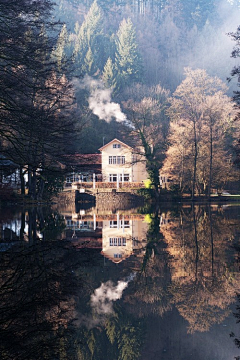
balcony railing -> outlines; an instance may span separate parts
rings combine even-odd
[[[120,183],[114,182],[95,182],[95,189],[133,189],[144,188],[144,183],[142,182],[118,182]],[[76,182],[72,184],[73,186],[78,188],[78,189],[82,188],[87,189],[93,189],[94,187],[94,183],[92,182]]]

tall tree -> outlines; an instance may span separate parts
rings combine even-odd
[[[186,77],[173,94],[171,101],[171,105],[168,112],[171,119],[171,132],[170,139],[171,145],[168,151],[168,157],[167,162],[169,169],[173,169],[176,165],[180,174],[182,189],[182,181],[188,177],[191,183],[191,192],[193,199],[198,185],[205,182],[204,189],[208,188],[209,196],[213,180],[213,164],[217,169],[217,155],[221,153],[223,166],[230,164],[229,159],[229,151],[226,151],[225,143],[226,135],[226,129],[230,129],[233,124],[234,114],[233,106],[230,98],[223,94],[228,90],[220,79],[211,77],[203,70],[198,69],[194,70],[187,68],[185,72]],[[174,158],[175,153],[179,153],[178,157],[181,161],[177,164]],[[202,170],[201,169],[201,164],[204,164]],[[215,181],[217,176],[215,173]]]
[[[110,88],[115,89],[116,85],[116,72],[115,67],[113,63],[111,58],[109,57],[104,67],[103,73],[102,74],[102,78],[104,83],[107,88]]]
[[[94,70],[99,68],[102,69],[104,65],[105,55],[104,57],[103,36],[103,26],[104,24],[103,19],[103,15],[98,5],[96,0],[95,0],[92,5],[84,21],[79,29],[78,33],[76,34],[75,45],[73,54],[75,59],[75,63],[76,71],[78,74],[82,72],[85,73],[89,70]],[[93,73],[88,73],[89,75],[93,75]]]
[[[29,186],[30,194],[33,199],[41,198],[44,182],[44,171],[51,168],[64,150],[67,142],[62,140],[73,130],[73,120],[69,116],[69,111],[72,111],[73,101],[73,92],[69,83],[58,71],[58,64],[51,56],[53,47],[56,43],[54,37],[48,37],[47,33],[52,34],[55,27],[51,20],[47,20],[51,9],[51,3],[47,1],[26,2],[23,7],[13,4],[12,12],[7,5],[8,13],[4,12],[6,7],[0,6],[0,15],[5,22],[9,22],[7,32],[5,32],[1,44],[2,48],[0,64],[1,79],[0,90],[2,95],[0,107],[1,139],[5,154],[22,168],[27,167],[29,175]],[[37,172],[42,180],[37,185]],[[17,33],[16,26],[20,27]],[[0,5],[4,4],[3,0]]]
[[[63,24],[62,28],[57,41],[55,48],[52,53],[52,55],[54,59],[57,63],[58,67],[59,72],[63,71],[66,60],[67,60],[65,52],[65,48],[68,42],[68,33],[67,29],[66,24]]]
[[[169,91],[166,90],[159,85],[149,88],[140,85],[136,85],[126,91],[126,96],[130,99],[123,103],[124,106],[128,114],[128,118],[132,125],[133,130],[131,134],[139,140],[142,149],[140,152],[144,157],[146,161],[146,166],[150,181],[157,195],[159,191],[159,171],[162,166],[165,155],[167,143],[168,125],[168,120],[165,111],[169,95]]]
[[[120,89],[132,83],[140,80],[142,72],[140,55],[138,51],[136,39],[136,34],[132,22],[130,18],[126,19],[123,19],[119,27],[116,37],[116,47],[115,64],[117,73],[118,85]]]
[[[231,33],[230,35],[235,42],[235,46],[232,52],[231,56],[234,58],[239,58],[240,56],[240,26],[238,26],[237,30],[235,33]],[[238,89],[240,86],[240,65],[236,65],[232,70],[231,75],[232,78],[237,78],[237,83]],[[235,145],[236,158],[235,162],[240,168],[240,139],[238,136],[238,140]],[[234,94],[233,98],[237,105],[238,111],[238,118],[240,118],[240,91],[236,90],[235,92],[234,90]]]

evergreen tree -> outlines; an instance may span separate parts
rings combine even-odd
[[[137,48],[136,35],[132,22],[130,18],[126,19],[123,19],[119,27],[116,38],[116,53],[115,60],[116,68],[118,79],[118,83],[119,89],[133,82],[140,80],[141,74],[141,61],[139,53]]]
[[[44,171],[52,170],[60,159],[60,155],[65,152],[64,148],[69,142],[66,138],[74,127],[73,105],[74,97],[72,86],[58,70],[57,62],[52,58],[52,50],[56,45],[56,40],[52,35],[57,29],[50,19],[51,4],[47,1],[38,1],[34,2],[27,0],[20,5],[14,1],[10,1],[6,9],[6,0],[0,0],[0,18],[4,20],[1,24],[1,41],[0,72],[1,76],[0,93],[0,139],[4,146],[3,150],[5,155],[21,167],[27,168],[29,177],[28,178],[29,194],[34,200],[42,198],[45,182]]]
[[[214,13],[215,5],[213,0],[182,0],[181,2],[185,24],[190,28],[194,26],[196,24],[198,28],[202,28],[213,13]]]
[[[237,105],[236,105],[238,109],[238,119],[240,119],[240,89],[239,91],[240,83],[240,65],[236,65],[232,70],[231,73],[231,77],[233,78],[237,78],[237,84],[238,90],[236,90],[235,89],[233,98]],[[235,46],[232,52],[231,56],[234,58],[239,58],[240,56],[240,25],[239,25],[236,32],[234,33],[229,34],[235,42]],[[236,158],[235,162],[238,167],[240,167],[240,140],[239,138],[235,145],[235,148]]]
[[[102,76],[103,81],[106,87],[114,89],[116,86],[116,73],[114,65],[111,58],[109,57],[104,67],[103,73]]]
[[[92,51],[90,47],[89,48],[84,59],[83,68],[84,73],[87,73],[89,75],[93,75],[94,73],[97,69],[94,63],[94,60]]]
[[[231,56],[234,58],[239,58],[240,56],[240,25],[239,25],[237,30],[235,33],[231,33],[229,34],[235,42],[235,46],[232,52]],[[236,65],[232,70],[231,75],[232,78],[236,77],[238,82],[237,85],[239,88],[240,86],[240,65]],[[240,107],[240,90],[234,92],[234,99]]]
[[[57,63],[58,69],[61,73],[62,68],[63,68],[66,61],[65,48],[67,44],[68,34],[66,26],[66,24],[64,24],[59,35],[56,46],[52,53],[53,60],[54,59]]]
[[[87,15],[78,32],[73,54],[75,59],[76,65],[81,72],[86,72],[86,69],[99,68],[103,68],[102,58],[103,60],[104,58],[102,42],[103,44],[103,18],[101,10],[98,6],[96,1],[94,1]],[[89,59],[90,63],[86,64]]]

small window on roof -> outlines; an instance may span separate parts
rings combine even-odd
[[[118,143],[114,143],[113,146],[113,148],[120,148],[121,146],[122,145]]]

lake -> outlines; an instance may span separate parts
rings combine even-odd
[[[1,360],[44,360],[160,360],[187,359],[202,360],[232,360],[240,355],[240,350],[233,341],[240,336],[240,327],[237,321],[240,316],[238,297],[240,290],[240,204],[183,205],[173,206],[162,204],[156,209],[146,205],[140,208],[120,209],[104,207],[98,208],[85,204],[78,207],[73,206],[35,207],[23,210],[18,208],[1,208],[0,213],[0,299],[0,331],[1,335],[0,356]]]

